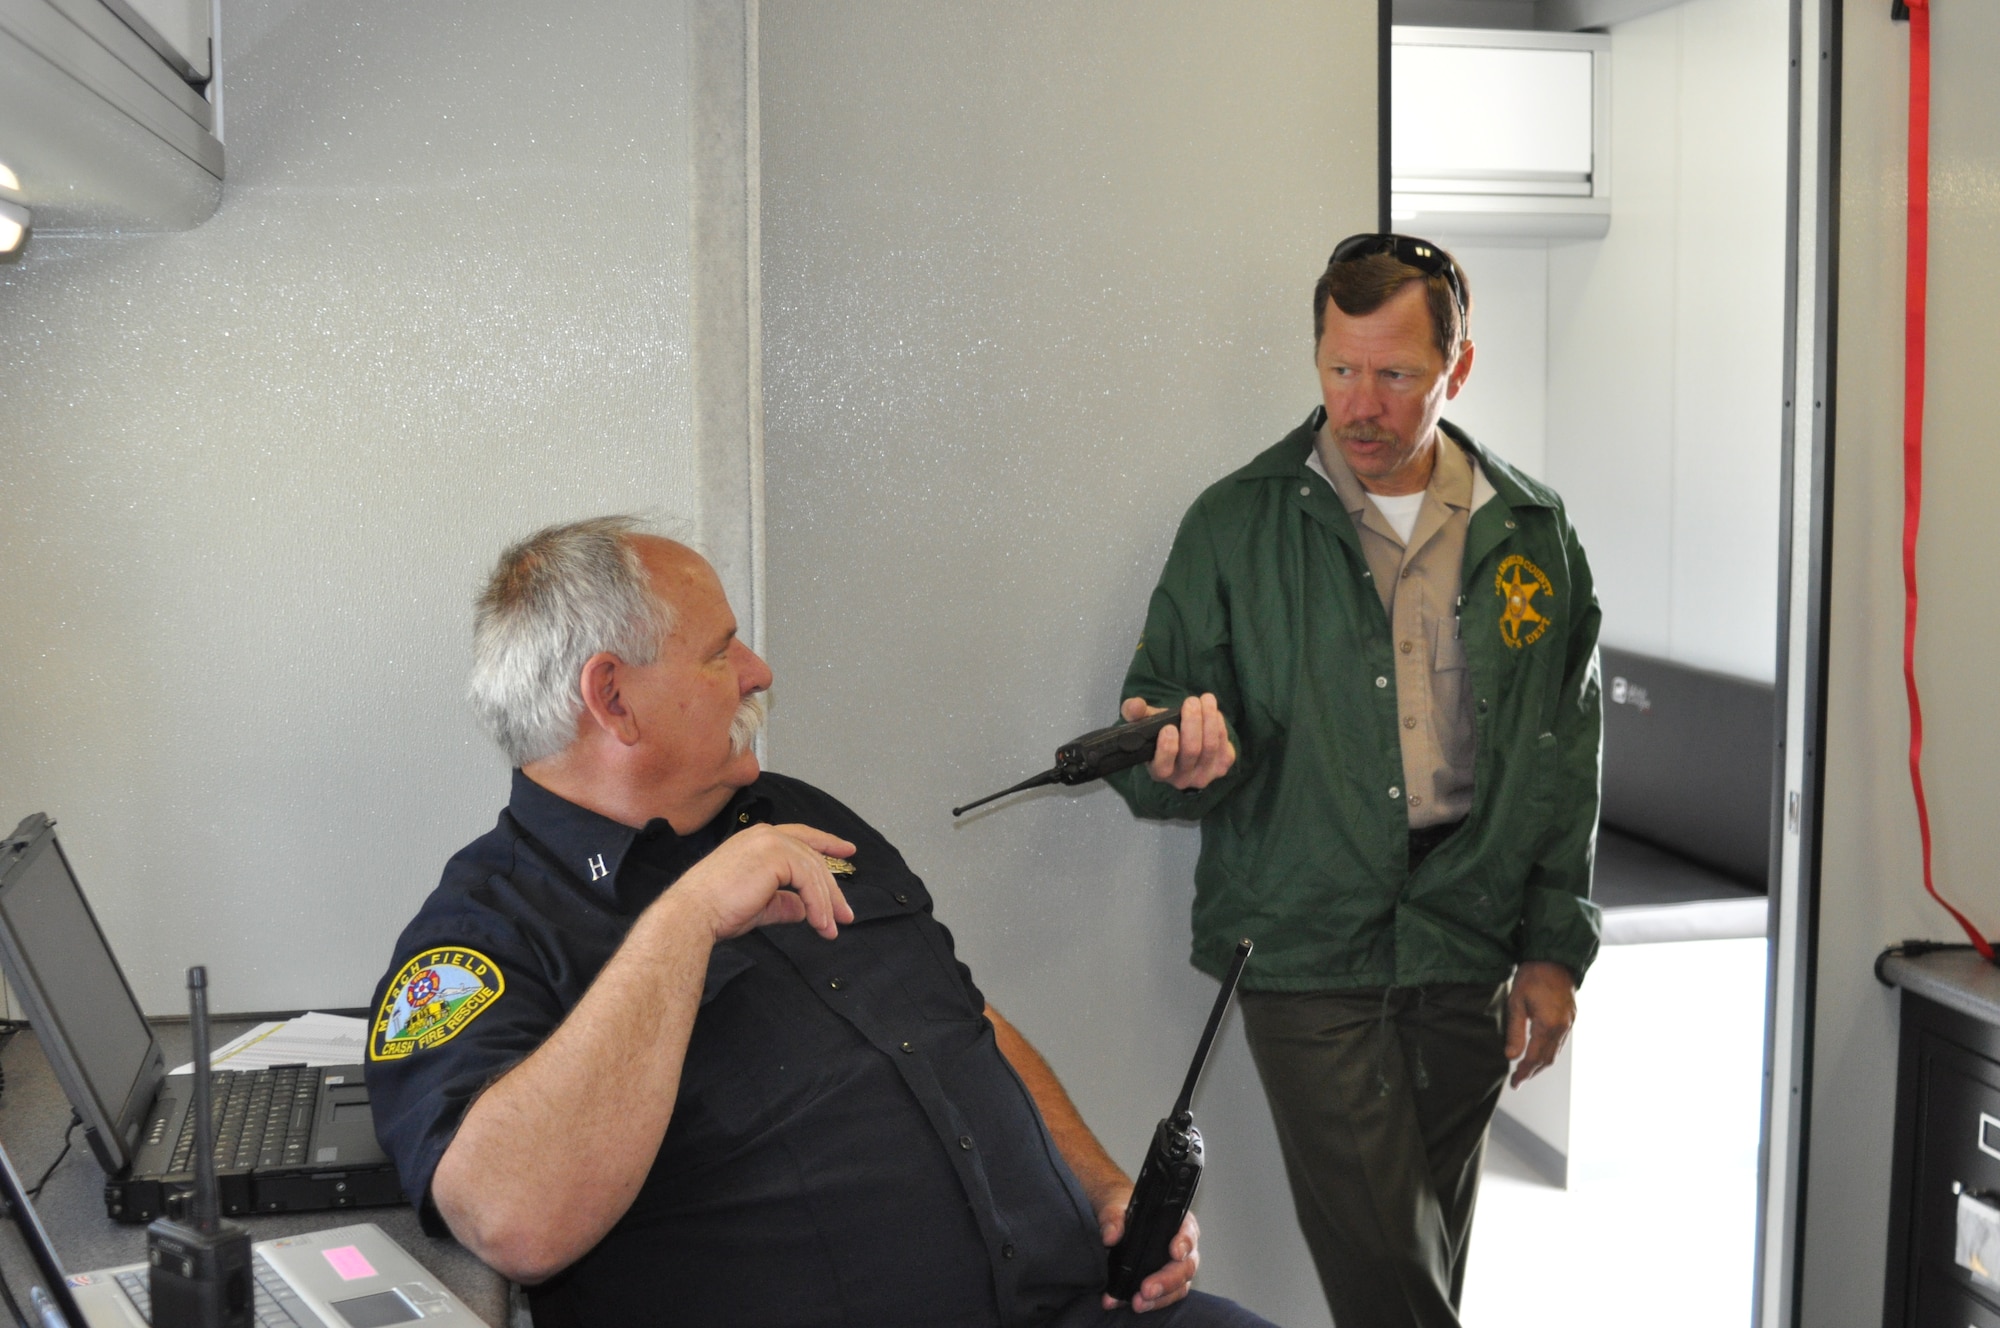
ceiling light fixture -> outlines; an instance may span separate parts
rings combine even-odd
[[[31,222],[31,212],[25,207],[0,199],[0,257],[10,256],[20,249]]]
[[[21,187],[18,177],[4,162],[0,162],[0,187],[18,193]]]

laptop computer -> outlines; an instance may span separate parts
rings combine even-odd
[[[0,962],[106,1176],[106,1209],[115,1220],[141,1224],[163,1215],[193,1190],[192,1074],[167,1075],[159,1042],[145,1019],[54,834],[54,823],[39,812],[26,818],[0,846]],[[361,1065],[327,1067],[286,1066],[214,1073],[219,1191],[223,1212],[233,1215],[401,1204],[401,1186],[392,1164],[376,1139]]]
[[[483,1328],[484,1323],[434,1275],[373,1224],[359,1224],[255,1242],[252,1246],[253,1316],[260,1328],[388,1328],[413,1322],[443,1328]],[[146,1263],[73,1274],[65,1273],[53,1244],[4,1149],[0,1147],[0,1189],[41,1283],[8,1287],[10,1299],[32,1309],[43,1324],[64,1323],[70,1328],[150,1328],[150,1277]]]
[[[381,1328],[419,1322],[439,1328],[471,1328],[485,1324],[434,1275],[375,1225],[363,1223],[256,1242],[252,1246],[254,1313],[260,1328]],[[67,1285],[82,1315],[81,1328],[143,1328],[151,1323],[148,1266],[144,1263],[67,1276]]]

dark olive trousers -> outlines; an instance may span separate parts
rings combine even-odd
[[[1487,1129],[1508,1068],[1504,1047],[1507,986],[1456,985],[1313,993],[1243,993],[1240,999],[1249,1043],[1275,1120],[1298,1218],[1337,1328],[1455,1328]]]

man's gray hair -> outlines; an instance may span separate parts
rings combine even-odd
[[[603,651],[635,666],[653,663],[676,624],[673,609],[653,593],[648,573],[629,536],[644,531],[644,523],[631,516],[606,516],[543,528],[506,549],[475,606],[474,663],[467,693],[481,721],[515,767],[553,757],[573,743],[583,706],[579,679],[586,660]]]

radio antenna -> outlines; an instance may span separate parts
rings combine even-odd
[[[1239,941],[1231,966],[1223,981],[1180,1094],[1174,1105],[1172,1119],[1191,1118],[1191,1100],[1221,1022],[1254,945],[1248,937]]]
[[[220,1221],[214,1149],[209,1023],[206,996],[205,966],[196,965],[187,971],[193,1053],[193,1109],[195,1113],[195,1188],[193,1217],[197,1229],[205,1235],[215,1234]]]

